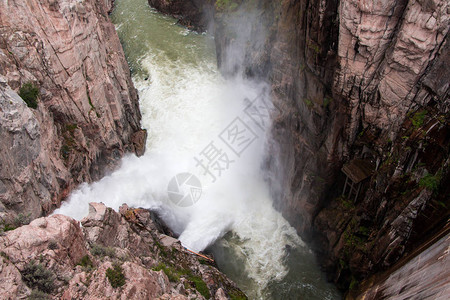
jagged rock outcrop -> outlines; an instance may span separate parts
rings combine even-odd
[[[152,221],[154,214],[144,209],[132,209],[124,205],[118,213],[102,204],[91,202],[89,215],[80,223],[66,216],[58,215],[37,219],[29,224],[8,232],[0,236],[0,293],[3,299],[18,299],[25,298],[31,294],[45,294],[55,299],[204,299],[210,296],[216,299],[225,299],[238,296],[245,300],[245,295],[225,276],[206,260],[189,252],[182,247],[179,241],[158,231],[158,225]],[[121,284],[119,278],[121,273],[124,278]]]
[[[145,142],[145,133],[140,131],[140,115],[136,90],[131,82],[129,69],[113,24],[109,22],[108,13],[112,7],[112,1],[77,1],[56,0],[34,1],[14,0],[0,2],[0,140],[0,219],[6,224],[12,224],[18,213],[31,219],[48,213],[58,205],[76,184],[99,179],[106,172],[111,171],[126,151],[134,151],[142,155]],[[17,94],[29,82],[39,89],[36,109],[27,106]]]
[[[249,76],[268,81],[272,86],[272,98],[280,114],[273,117],[273,135],[280,145],[272,151],[279,154],[279,162],[272,156],[271,167],[282,185],[274,184],[275,204],[304,238],[313,242],[332,278],[342,287],[390,266],[419,243],[423,237],[442,225],[449,216],[449,139],[450,103],[449,96],[450,58],[448,1],[376,1],[336,0],[314,1],[293,0],[273,1],[264,0],[250,1],[215,1],[215,38],[219,65],[223,73],[228,76],[241,72]],[[340,167],[355,158],[362,158],[373,164],[375,173],[366,182],[356,203],[340,196],[345,180]]]

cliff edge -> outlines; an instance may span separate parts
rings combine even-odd
[[[89,215],[80,223],[69,217],[58,215],[36,219],[28,225],[23,226],[0,236],[0,293],[3,299],[51,299],[180,299],[246,299],[245,295],[224,275],[218,271],[208,257],[202,258],[184,249],[178,240],[162,233],[153,213],[144,209],[132,209],[124,204],[118,213],[100,203],[91,203]]]
[[[364,278],[392,266],[445,224],[450,215],[449,165],[450,161],[450,113],[449,2],[440,0],[424,1],[381,1],[295,0],[219,1],[203,1],[214,6],[214,33],[219,66],[226,77],[240,74],[268,82],[272,88],[272,98],[279,114],[273,116],[273,137],[279,144],[271,149],[269,166],[274,176],[273,193],[275,205],[304,238],[314,246],[330,276],[342,289],[353,287]]]
[[[78,1],[54,0],[34,1],[14,0],[0,2],[0,140],[0,219],[10,226],[17,226],[24,222],[49,213],[61,202],[78,183],[97,180],[116,166],[120,158],[127,152],[144,153],[145,133],[140,130],[140,116],[137,93],[132,83],[128,66],[114,26],[109,20],[108,13],[112,8],[112,1]]]

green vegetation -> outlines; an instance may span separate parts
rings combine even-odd
[[[56,241],[52,240],[50,242],[49,240],[48,249],[53,250],[58,249],[58,245]]]
[[[358,233],[364,236],[367,236],[368,237],[370,233],[370,229],[364,226],[360,226],[358,230]]]
[[[370,230],[368,227],[360,225],[358,227],[358,223],[359,223],[357,219],[353,218],[349,223],[346,229],[343,234],[343,237],[345,245],[350,249],[351,248],[355,248],[362,249],[365,245],[368,238],[370,234]]]
[[[427,110],[421,110],[423,111],[416,112],[410,119],[413,125],[416,129],[420,128],[423,124],[426,116],[428,112]]]
[[[8,261],[11,259],[9,257],[5,252],[1,251],[0,254],[0,256],[7,260]]]
[[[320,46],[314,41],[310,39],[308,39],[307,42],[307,47],[312,50],[317,54],[319,54],[321,50]]]
[[[9,231],[13,230],[24,225],[25,225],[29,224],[31,220],[30,215],[31,217],[31,213],[25,215],[21,213],[17,215],[12,222],[13,223],[8,223],[2,222],[2,227],[3,225],[2,231],[6,232]]]
[[[100,115],[97,111],[95,106],[93,105],[90,95],[88,88],[86,91],[87,92],[88,102],[91,108],[90,111],[94,111],[97,117],[98,117],[99,119]]]
[[[78,128],[77,124],[66,124],[62,129],[62,134],[64,139],[63,142],[62,146],[60,150],[62,158],[66,160],[69,156],[71,150],[75,148],[77,144],[74,137],[74,131]]]
[[[91,247],[90,251],[92,255],[100,257],[108,256],[112,258],[116,257],[115,256],[115,249],[111,247],[106,247],[102,245],[98,244],[93,244]]]
[[[66,124],[65,129],[65,131],[72,133],[78,128],[77,124]]]
[[[120,287],[124,285],[126,280],[124,273],[123,275],[123,270],[121,266],[117,264],[115,265],[114,265],[113,269],[109,268],[106,271],[106,276],[108,279],[112,287],[115,288]]]
[[[351,209],[355,208],[355,206],[352,200],[347,198],[348,197],[342,196],[341,196],[337,199],[341,201],[343,207],[350,210]]]
[[[186,275],[189,282],[192,287],[193,287],[202,295],[208,300],[211,296],[209,290],[206,284],[201,277],[192,274],[191,270],[180,269],[174,268],[176,267],[169,266],[161,262],[151,270],[156,271],[163,271],[171,282],[178,282],[181,276]],[[190,288],[187,285],[186,288]],[[239,299],[238,297],[234,299]]]
[[[323,107],[326,108],[327,108],[330,103],[331,103],[333,99],[329,97],[325,97],[323,100]]]
[[[198,259],[198,260],[200,264],[205,265],[212,265],[212,263],[208,260],[201,258]]]
[[[91,269],[95,266],[94,265],[92,261],[88,255],[84,255],[86,256],[83,256],[79,263],[76,265],[79,265],[87,269]]]
[[[339,260],[339,266],[341,270],[348,268],[348,266],[346,262],[347,261],[344,261],[341,257]]]
[[[88,101],[91,108],[91,109],[95,111],[95,106],[93,104],[89,94],[88,95]]]
[[[441,179],[440,173],[436,174],[437,175],[432,175],[428,173],[424,176],[424,177],[420,179],[419,184],[420,187],[424,187],[429,190],[435,192],[438,190],[440,181]]]
[[[356,248],[363,246],[365,242],[364,239],[356,235],[349,232],[351,230],[348,230],[343,234],[345,245],[349,247],[358,247]]]
[[[188,274],[188,271],[182,270],[178,270],[173,267],[167,265],[161,262],[155,267],[151,269],[154,271],[163,271],[171,282],[176,282],[180,280],[180,276]]]
[[[3,224],[3,231],[5,232],[10,231],[16,229],[16,227],[11,224]]]
[[[42,292],[46,293],[50,293],[54,288],[54,284],[55,278],[53,272],[47,269],[41,264],[37,263],[32,259],[24,268],[21,272],[23,279],[27,286],[33,289],[37,289]]]
[[[245,294],[241,291],[236,289],[236,290],[231,291],[229,292],[229,296],[231,300],[246,300],[248,299]]]
[[[305,104],[306,104],[309,109],[311,109],[314,105],[312,101],[306,98],[303,99],[303,100]]]
[[[353,275],[349,286],[349,290],[354,290],[359,284],[355,277]]]
[[[218,11],[232,11],[237,9],[239,5],[239,4],[232,0],[217,0],[215,6]]]
[[[32,290],[31,294],[28,296],[28,300],[48,300],[52,298],[48,295],[48,294],[38,290]]]
[[[210,292],[206,284],[202,279],[201,277],[197,276],[192,276],[192,275],[188,277],[188,279],[191,283],[192,282],[195,288],[201,295],[207,299],[208,299],[211,297]]]
[[[165,258],[167,258],[169,255],[164,246],[157,241],[155,239],[155,244],[159,250],[159,254]]]
[[[28,82],[21,86],[19,90],[19,96],[26,102],[27,106],[31,108],[36,109],[38,105],[37,103],[37,99],[39,95],[39,88],[32,83],[33,82]]]

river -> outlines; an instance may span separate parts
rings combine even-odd
[[[115,0],[116,6],[111,18],[116,27],[132,72],[133,81],[139,93],[143,128],[148,130],[147,151],[143,157],[129,155],[123,159],[118,170],[92,185],[84,184],[72,194],[57,212],[80,219],[88,213],[88,202],[102,202],[116,210],[122,204],[156,210],[177,235],[184,246],[195,251],[209,251],[213,253],[220,269],[236,282],[251,299],[341,299],[340,295],[332,284],[327,283],[316,262],[313,254],[283,217],[273,209],[269,189],[264,179],[268,176],[261,168],[270,138],[270,121],[260,110],[273,111],[265,84],[238,78],[224,80],[218,72],[213,37],[207,34],[198,34],[178,25],[175,19],[161,14],[150,8],[145,0]]]

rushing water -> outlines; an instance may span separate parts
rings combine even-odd
[[[88,202],[102,202],[116,210],[123,202],[133,206],[156,209],[179,237],[184,246],[195,251],[207,250],[213,252],[220,268],[234,280],[253,299],[339,299],[339,295],[332,285],[326,283],[313,255],[297,235],[295,231],[272,206],[270,195],[261,166],[264,157],[267,133],[270,126],[269,120],[253,120],[247,109],[256,105],[271,108],[264,93],[264,85],[242,79],[224,80],[217,70],[213,38],[208,35],[197,34],[177,25],[175,19],[160,14],[149,7],[145,0],[115,0],[116,7],[111,17],[117,29],[133,74],[133,80],[139,92],[142,115],[142,126],[148,130],[147,152],[140,158],[131,155],[123,159],[120,169],[92,185],[83,184],[57,212],[66,214],[79,219],[88,214]],[[200,181],[202,186],[200,199],[193,205],[181,208],[170,201],[167,192],[169,182],[175,175],[187,172],[194,174]],[[219,161],[207,173],[197,161],[205,162],[215,152]],[[229,137],[235,128],[240,133],[246,128],[247,135],[235,136],[234,145]]]

